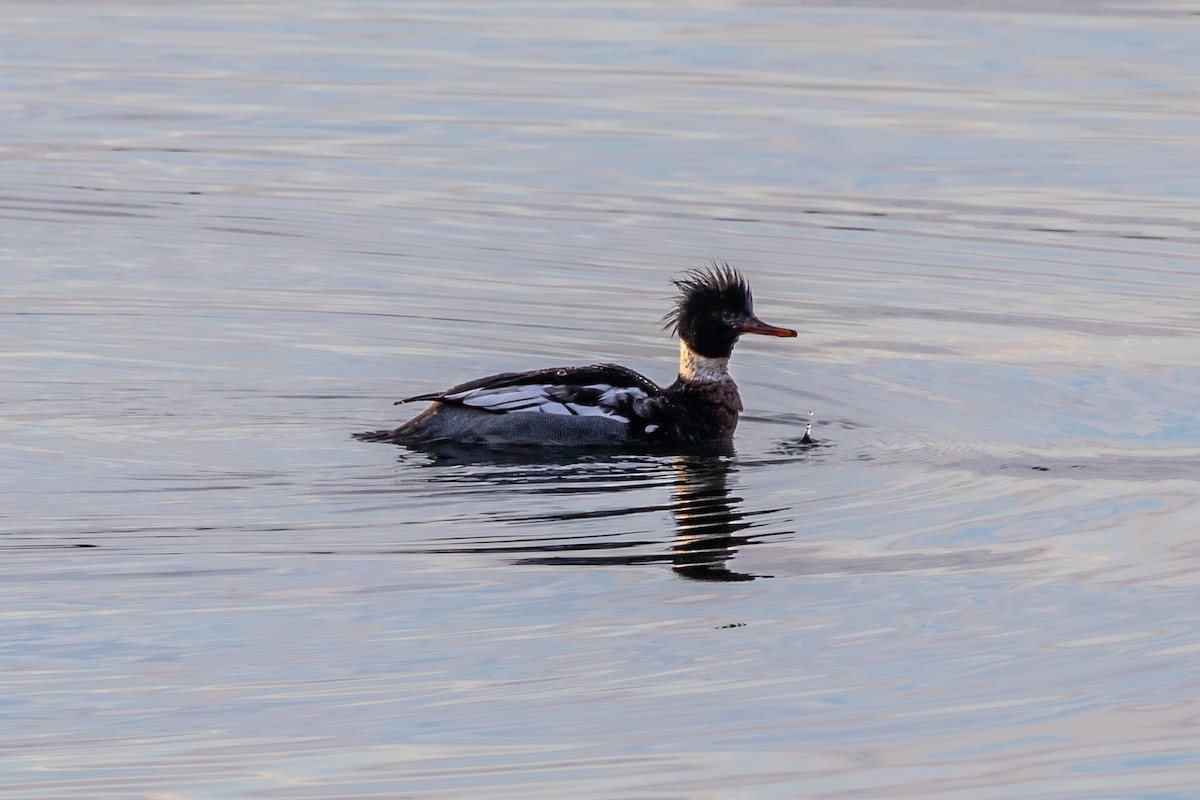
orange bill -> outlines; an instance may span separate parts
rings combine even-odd
[[[791,338],[797,336],[797,331],[790,329],[771,325],[764,322],[753,316],[748,316],[738,322],[735,326],[739,333],[750,334],[757,334],[770,336]]]

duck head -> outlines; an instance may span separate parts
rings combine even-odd
[[[727,264],[714,264],[709,268],[689,270],[683,277],[672,281],[679,291],[675,306],[664,318],[665,326],[673,330],[692,352],[709,359],[727,359],[741,334],[755,334],[779,337],[797,337],[797,331],[768,324],[757,318],[754,313],[751,290],[745,278]]]

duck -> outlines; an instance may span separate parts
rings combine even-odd
[[[680,357],[676,380],[665,388],[628,367],[606,363],[493,374],[440,391],[405,397],[394,404],[429,402],[428,409],[395,429],[357,434],[358,438],[413,446],[468,445],[575,447],[629,446],[668,447],[731,443],[744,404],[728,368],[732,350],[743,334],[795,338],[797,331],[763,322],[755,315],[751,288],[742,273],[725,263],[716,263],[690,270],[672,282],[678,292],[672,307],[663,319],[663,327],[678,336]]]

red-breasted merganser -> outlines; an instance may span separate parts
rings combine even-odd
[[[662,387],[635,371],[613,364],[553,368],[517,373],[502,373],[467,382],[444,391],[408,397],[395,403],[430,401],[428,410],[394,430],[360,434],[360,438],[414,445],[443,443],[562,446],[645,445],[666,446],[731,441],[742,407],[738,389],[727,369],[732,349],[742,333],[795,338],[796,331],[764,323],[754,315],[750,286],[739,272],[725,264],[692,270],[673,282],[679,291],[675,306],[664,318],[664,325],[680,336],[680,363],[678,377],[670,386]]]

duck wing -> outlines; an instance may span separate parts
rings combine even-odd
[[[444,391],[419,395],[399,400],[396,404],[419,401],[428,401],[464,406],[495,414],[524,413],[541,413],[578,416],[604,416],[625,423],[648,416],[654,400],[662,395],[663,390],[651,380],[632,370],[612,363],[586,366],[551,368],[527,372],[497,374],[465,383]]]

